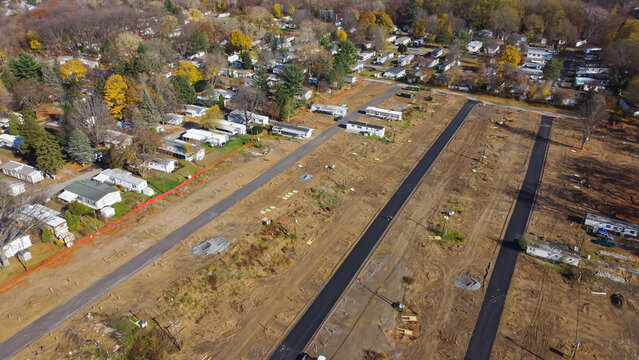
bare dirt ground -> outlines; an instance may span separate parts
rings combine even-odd
[[[386,144],[382,141],[342,131],[299,163],[222,215],[154,263],[103,297],[85,312],[71,319],[53,333],[34,342],[31,348],[43,347],[41,354],[63,358],[71,350],[74,354],[95,355],[96,346],[85,347],[83,339],[96,339],[111,353],[116,347],[115,335],[107,328],[113,327],[113,320],[128,315],[128,309],[147,320],[154,317],[180,339],[183,345],[182,350],[171,357],[188,359],[203,358],[238,359],[263,358],[269,353],[303,309],[321,287],[373,217],[444,127],[457,112],[465,100],[455,96],[436,96],[425,111],[398,126],[395,143]],[[221,235],[227,237],[232,245],[223,254],[199,257],[190,254],[191,247],[203,239]],[[411,100],[395,97],[388,102],[407,105]],[[299,176],[308,173],[314,176],[313,181],[301,182]],[[379,119],[366,118],[371,123],[389,125]],[[260,224],[262,219],[274,221],[268,226]],[[27,349],[19,355],[27,358],[31,351]],[[339,101],[348,103],[351,109],[356,108],[344,98]],[[369,100],[360,94],[361,104]],[[335,169],[326,169],[324,165],[335,165]],[[378,84],[376,94],[382,91]]]
[[[416,316],[416,322],[403,322],[398,313],[384,300],[365,288],[357,281],[353,283],[308,347],[308,352],[336,359],[392,359],[456,359],[463,358],[482,301],[486,279],[507,219],[525,171],[532,142],[532,136],[539,122],[539,116],[526,113],[518,113],[488,106],[475,108],[461,129],[441,155],[360,273],[362,281],[366,286],[391,301],[404,301],[407,307],[402,315]],[[447,234],[457,231],[468,240],[461,242],[440,240],[433,235],[443,224],[442,212],[455,211],[446,224]],[[453,286],[454,279],[462,275],[470,275],[482,283],[482,288],[475,292],[460,289]],[[499,126],[495,123],[505,119],[505,126]],[[400,334],[405,329],[413,333]]]
[[[21,328],[61,303],[67,300],[98,279],[141,252],[156,241],[187,222],[202,211],[228,195],[254,178],[259,174],[299,146],[303,142],[269,136],[262,142],[264,147],[271,150],[263,154],[263,150],[250,148],[231,158],[179,190],[148,207],[119,225],[110,234],[82,244],[57,259],[48,266],[27,276],[11,287],[4,289],[0,294],[0,300],[3,304],[0,313],[4,330],[0,334],[0,341],[4,340]],[[368,84],[361,84],[339,98],[340,103],[346,103],[353,108],[357,108],[391,86],[381,84]],[[332,118],[326,116],[316,123],[320,130],[332,124]]]
[[[591,255],[591,260],[583,259],[579,269],[557,266],[526,255],[520,256],[514,275],[492,355],[496,359],[544,358],[549,359],[559,358],[558,354],[563,353],[567,359],[573,351],[575,342],[582,343],[577,352],[577,359],[629,359],[639,357],[639,298],[637,290],[637,276],[624,272],[622,268],[639,268],[636,258],[629,253],[639,254],[638,241],[630,239],[616,239],[620,248],[608,249],[594,243],[579,226],[580,218],[590,212],[639,224],[638,186],[639,182],[638,146],[636,120],[626,120],[614,128],[604,127],[597,129],[586,146],[590,151],[573,151],[572,146],[580,136],[580,126],[576,121],[563,119],[554,122],[548,159],[528,229],[529,236],[580,248],[583,256]],[[597,271],[604,271],[626,279],[630,284],[621,284],[593,275]],[[621,260],[601,254],[604,250],[630,256],[633,260]],[[611,294],[621,294],[625,301],[622,307],[613,306]]]

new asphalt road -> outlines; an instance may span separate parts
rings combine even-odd
[[[467,101],[452,121],[444,130],[399,187],[362,236],[319,294],[270,357],[271,360],[287,360],[296,358],[317,331],[367,258],[388,229],[392,218],[398,213],[437,158],[464,122],[477,101]]]
[[[342,129],[340,126],[361,116],[361,110],[365,110],[366,106],[375,106],[390,97],[398,91],[399,87],[394,86],[358,109],[345,116],[341,124],[333,125],[280,161],[250,182],[159,241],[109,274],[97,281],[65,303],[57,307],[28,325],[8,339],[0,344],[0,359],[9,359],[27,346],[33,341],[46,334],[83,309],[105,293],[126,280],[163,254],[169,250],[253,192],[261,187],[325,142]]]
[[[553,119],[544,115],[541,122],[532,151],[527,171],[515,204],[500,250],[498,254],[479,315],[465,356],[465,360],[480,360],[489,359],[497,331],[519,252],[518,240],[525,233],[530,214],[534,204],[537,190],[544,167],[548,142]]]

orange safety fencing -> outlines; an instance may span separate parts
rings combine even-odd
[[[192,177],[185,180],[175,187],[163,193],[157,195],[138,205],[133,209],[121,217],[112,221],[93,233],[77,241],[70,247],[65,248],[48,258],[41,264],[0,285],[0,292],[10,286],[15,284],[21,279],[31,273],[41,269],[56,259],[67,253],[73,251],[81,244],[111,229],[115,226],[119,224],[124,220],[135,214],[141,209],[150,204],[162,198],[184,186],[199,175],[217,165],[239,151],[254,144],[269,133],[265,132],[256,140],[246,143],[223,156],[211,164],[196,172]],[[349,89],[327,100],[326,103],[338,98],[354,89],[358,85],[364,81],[360,80]],[[309,111],[307,109],[290,121],[297,120]]]

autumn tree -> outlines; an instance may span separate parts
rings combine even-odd
[[[116,39],[116,46],[120,53],[121,57],[129,58],[136,54],[138,50],[140,45],[143,41],[141,37],[134,33],[130,31],[126,31],[119,34]]]
[[[178,107],[178,100],[177,100],[172,82],[161,73],[157,73],[151,80],[151,86],[155,95],[154,100],[159,113],[162,115],[175,111]]]
[[[78,129],[89,138],[90,142],[95,146],[99,146],[102,140],[100,136],[103,130],[107,129],[114,121],[107,106],[99,96],[95,95],[74,101],[71,108],[66,115],[67,133],[71,133],[76,129]]]
[[[518,31],[520,26],[520,17],[516,10],[510,7],[505,7],[496,9],[491,13],[490,18],[490,24],[496,35],[503,34],[509,34]]]
[[[189,17],[195,22],[200,22],[203,20],[203,16],[201,11],[198,9],[193,9],[189,11]]]
[[[123,162],[126,163],[127,167],[138,173],[140,176],[144,176],[148,168],[147,165],[154,157],[157,150],[161,145],[163,141],[162,136],[156,132],[139,129],[135,129],[132,133],[133,138],[131,144],[127,147],[122,149],[122,153],[121,154]]]
[[[386,50],[387,43],[386,38],[386,33],[383,27],[377,25],[371,26],[368,30],[368,38],[372,41],[374,49],[379,52]]]
[[[413,22],[413,25],[411,29],[411,34],[415,37],[421,37],[425,36],[426,32],[427,24],[425,19],[417,19],[417,20]]]
[[[216,11],[219,13],[223,12],[227,10],[227,5],[225,1],[217,0],[216,3]]]
[[[68,152],[73,156],[76,161],[81,162],[84,168],[85,163],[89,163],[93,161],[93,156],[94,150],[91,146],[88,136],[79,129],[76,128],[71,134],[69,138],[69,145]]]
[[[447,45],[451,43],[453,39],[452,29],[452,25],[449,19],[448,14],[444,13],[439,19],[438,24],[438,31],[436,39],[437,42],[442,44]]]
[[[504,64],[508,64],[515,67],[520,63],[521,57],[516,47],[510,45],[506,45],[502,53],[499,57],[499,64],[503,66]]]
[[[122,118],[122,111],[126,105],[126,92],[128,87],[122,76],[118,74],[114,74],[109,77],[104,87],[104,100],[108,107],[110,108],[111,114],[114,118],[118,119]]]
[[[282,17],[282,14],[281,7],[279,3],[275,3],[273,6],[272,11],[273,16],[278,19]]]
[[[84,66],[81,61],[76,59],[73,59],[69,61],[60,66],[60,73],[62,80],[66,80],[72,77],[77,83],[81,79],[85,77],[87,70]]]
[[[161,19],[160,24],[160,26],[158,32],[158,34],[164,37],[166,37],[170,34],[176,29],[178,24],[178,20],[175,16],[171,15],[166,15]]]
[[[44,84],[29,78],[23,78],[17,82],[13,89],[14,101],[15,105],[20,108],[34,108],[50,100],[55,93],[54,90]]]
[[[227,64],[227,60],[224,55],[217,51],[211,53],[207,53],[202,61],[202,68],[203,74],[206,79],[209,79],[212,87],[216,86],[219,79],[220,70]]]
[[[336,31],[336,38],[338,42],[339,42],[343,41],[347,39],[347,35],[345,31],[341,29],[340,29]]]
[[[581,107],[582,122],[581,149],[585,149],[585,144],[590,138],[593,131],[602,121],[608,118],[608,112],[605,99],[603,95],[594,93],[589,93]]]
[[[187,61],[183,61],[178,67],[176,71],[176,76],[184,75],[188,78],[191,83],[194,83],[200,80],[202,80],[202,76],[200,72],[191,62]]]
[[[394,25],[390,17],[387,13],[380,11],[370,11],[365,13],[360,17],[359,22],[361,27],[365,30],[374,25],[378,25],[384,28],[387,34],[390,34],[394,29]]]
[[[244,34],[238,30],[232,30],[229,36],[229,50],[233,52],[239,52],[246,51],[250,50],[252,44],[252,40],[249,36]]]
[[[244,113],[244,119],[251,119],[250,114],[255,112],[259,109],[265,106],[269,102],[263,92],[256,88],[247,86],[240,86],[237,92],[236,98],[234,102],[238,109]]]
[[[289,16],[293,16],[295,13],[295,7],[292,3],[288,3],[287,6],[287,13]]]
[[[214,106],[210,107],[202,117],[200,121],[200,125],[204,128],[208,130],[214,130],[219,127],[220,122],[224,117],[223,113],[218,106],[214,105]]]

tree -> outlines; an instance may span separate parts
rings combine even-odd
[[[172,78],[173,85],[176,99],[182,103],[193,104],[196,102],[196,93],[194,88],[186,75],[179,75]]]
[[[275,3],[273,6],[272,11],[273,16],[278,19],[282,17],[282,14],[281,7],[279,3]]]
[[[203,116],[199,124],[204,128],[208,130],[214,130],[219,127],[220,122],[224,117],[223,113],[218,106],[211,106],[206,112]]]
[[[133,118],[133,122],[138,128],[147,130],[155,128],[159,123],[161,119],[161,115],[158,110],[148,91],[144,90],[144,93],[141,101],[138,107],[138,115]]]
[[[197,29],[190,35],[190,44],[189,53],[195,53],[207,50],[209,46],[209,39],[206,33],[198,29]]]
[[[521,60],[521,59],[520,55],[516,47],[510,45],[506,45],[502,53],[499,58],[499,62],[501,65],[505,64],[509,64],[514,67],[518,65]]]
[[[444,13],[439,19],[438,24],[438,33],[436,39],[436,41],[444,45],[448,45],[452,42],[453,38],[452,33],[452,25],[448,18],[448,14]]]
[[[226,2],[219,0],[217,0],[216,5],[216,9],[218,13],[220,13],[226,11],[227,7],[227,6]]]
[[[268,84],[269,80],[268,77],[268,73],[264,67],[260,66],[255,70],[253,80],[253,85],[261,90],[264,94],[268,94],[270,90],[270,88]]]
[[[193,9],[189,12],[189,16],[194,22],[198,22],[202,21],[203,17],[202,12],[198,9]]]
[[[223,95],[221,94],[219,94],[218,99],[218,106],[222,111],[225,107],[225,100]]]
[[[375,25],[368,28],[368,37],[373,43],[373,47],[376,51],[380,52],[385,50],[387,45],[386,36],[386,32],[381,26]]]
[[[36,165],[45,175],[53,176],[64,166],[64,162],[60,146],[53,136],[47,132],[43,131],[44,136],[42,138],[36,149]]]
[[[219,78],[220,69],[227,63],[227,60],[220,52],[216,51],[217,52],[209,53],[205,54],[204,58],[202,62],[202,69],[204,78],[209,79],[213,88],[215,87]]]
[[[34,108],[50,99],[55,93],[52,89],[45,85],[32,79],[23,78],[15,85],[13,91],[15,104],[20,108]]]
[[[493,10],[490,16],[490,24],[496,35],[502,34],[506,35],[519,30],[520,24],[520,17],[516,10],[510,7],[504,7]]]
[[[247,51],[245,51],[241,53],[241,55],[242,65],[243,69],[252,69],[253,67],[252,59],[250,53]]]
[[[590,138],[593,131],[602,121],[608,118],[608,112],[604,96],[596,93],[590,93],[585,100],[581,108],[582,121],[581,149],[584,149],[586,143]]]
[[[304,80],[304,73],[302,69],[296,64],[290,64],[285,66],[283,71],[280,74],[281,83],[284,90],[287,95],[292,99],[300,93],[302,88],[302,84]]]
[[[3,184],[0,188],[0,221],[3,225],[0,229],[0,267],[5,268],[11,265],[4,250],[5,245],[17,238],[21,234],[30,233],[34,230],[42,226],[42,222],[39,220],[40,216],[30,216],[31,221],[24,221],[24,216],[18,216],[24,214],[26,205],[44,202],[45,194],[29,192],[20,196],[10,196],[6,191],[9,187]]]
[[[244,118],[248,120],[251,118],[250,114],[256,112],[256,110],[261,108],[266,105],[268,101],[264,93],[257,89],[253,87],[245,86],[240,86],[237,92],[236,100],[234,102],[238,109],[244,113]]]
[[[88,136],[79,129],[76,128],[71,134],[69,138],[69,152],[77,161],[81,162],[83,167],[87,163],[92,162],[94,149],[92,147]]]
[[[336,31],[336,38],[338,42],[339,42],[343,41],[347,39],[347,35],[345,31],[341,29],[340,29]]]
[[[43,63],[41,68],[42,78],[42,82],[46,85],[53,89],[53,90],[58,91],[62,90],[62,82],[60,81],[58,65],[57,63],[52,63],[47,62]]]
[[[66,80],[70,77],[73,77],[76,82],[85,77],[87,70],[81,62],[76,59],[68,61],[60,67],[60,72],[62,80]]]
[[[66,117],[67,133],[72,133],[73,129],[78,129],[89,138],[92,145],[98,146],[101,142],[100,134],[113,123],[113,119],[106,104],[102,100],[98,95],[92,96],[77,100],[73,102],[71,109],[67,112]]]
[[[152,159],[153,159],[158,148],[163,142],[163,138],[159,133],[152,131],[148,131],[139,129],[135,129],[132,134],[133,138],[131,145],[123,149],[121,155],[127,166],[142,176],[144,176],[147,169],[147,163]]]
[[[122,118],[122,111],[126,105],[126,92],[128,87],[122,76],[118,74],[114,74],[109,77],[104,86],[104,98],[105,102],[109,108],[113,117],[118,119]]]
[[[177,28],[178,22],[177,18],[175,16],[169,15],[165,15],[162,19],[160,23],[160,27],[158,31],[158,34],[164,37],[166,37],[170,34]]]
[[[188,78],[189,82],[194,83],[200,80],[202,80],[202,76],[199,70],[189,61],[183,61],[178,67],[176,71],[176,76],[184,75]]]
[[[414,23],[416,19],[423,0],[421,2],[418,0],[409,0],[407,9],[406,10],[406,23],[410,25],[414,24]]]
[[[408,50],[408,49],[407,45],[403,44],[400,44],[398,47],[398,52],[404,54],[402,53],[406,53]]]
[[[237,52],[246,51],[250,50],[252,44],[252,40],[249,36],[244,34],[238,30],[232,30],[229,36],[229,50],[233,52]]]
[[[558,79],[560,75],[563,64],[561,60],[556,57],[552,57],[546,64],[543,68],[543,72],[544,76],[547,80],[554,81]]]
[[[175,111],[178,107],[178,103],[172,82],[168,79],[161,73],[157,73],[152,79],[151,83],[153,91],[155,95],[155,103],[157,108],[161,115],[163,115]]]
[[[168,12],[173,14],[174,15],[178,15],[181,13],[180,9],[173,4],[171,0],[165,0],[164,3],[164,7]]]
[[[292,3],[288,3],[287,6],[287,13],[289,16],[293,16],[295,13],[295,7]]]
[[[8,63],[9,68],[18,79],[32,79],[40,81],[41,79],[41,71],[40,73],[41,66],[33,56],[29,54],[24,53],[20,53],[17,58],[11,58]]]
[[[353,43],[348,40],[344,40],[338,44],[338,50],[335,56],[335,62],[340,63],[344,65],[348,68],[356,63],[358,54],[357,50],[353,44]]]
[[[425,19],[419,19],[415,21],[414,21],[412,26],[411,33],[414,37],[424,37],[426,33],[427,25],[427,23]]]
[[[12,135],[17,136],[21,136],[21,125],[20,120],[17,115],[13,114],[15,113],[10,113],[8,117],[9,121],[9,134]]]
[[[119,52],[121,57],[126,58],[130,58],[136,54],[140,46],[143,42],[142,38],[136,34],[130,31],[126,31],[119,34],[116,39],[116,46]]]
[[[394,25],[390,17],[387,13],[380,11],[370,11],[363,14],[359,19],[360,25],[364,30],[368,30],[369,27],[376,25],[378,25],[384,28],[387,34],[390,34],[394,29]]]

